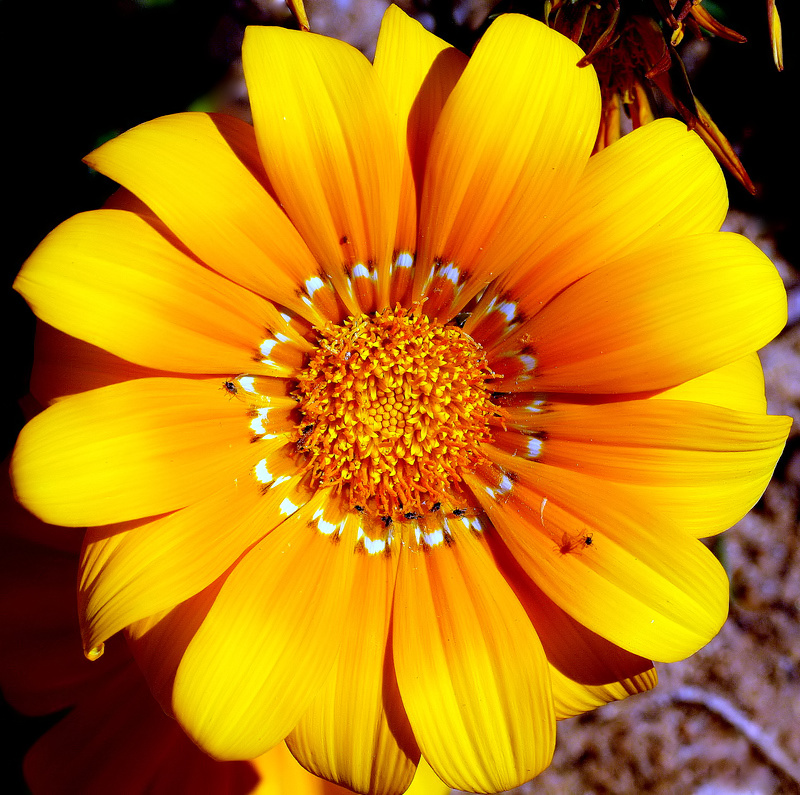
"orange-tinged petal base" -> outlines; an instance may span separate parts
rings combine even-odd
[[[517,786],[540,772],[550,763],[555,740],[555,720],[546,658],[536,633],[524,610],[496,568],[483,539],[468,529],[468,522],[454,521],[452,534],[430,542],[410,539],[401,552],[395,597],[393,648],[400,692],[420,748],[437,775],[454,788],[478,792],[495,792]]]

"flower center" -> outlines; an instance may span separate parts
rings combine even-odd
[[[460,473],[486,459],[479,447],[491,438],[489,422],[500,410],[491,402],[485,381],[493,377],[482,348],[457,326],[445,325],[419,314],[417,306],[409,310],[398,307],[369,315],[352,316],[339,326],[330,325],[318,333],[317,349],[298,379],[297,396],[303,420],[297,427],[297,450],[306,457],[304,468],[320,486],[332,486],[347,495],[350,506],[383,517],[431,510],[461,479]]]

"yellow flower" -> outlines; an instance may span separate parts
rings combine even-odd
[[[590,158],[601,114],[598,81],[574,44],[538,22],[514,14],[498,18],[468,60],[393,7],[384,18],[374,66],[341,41],[279,29],[249,28],[243,53],[255,128],[225,116],[186,113],[145,124],[100,147],[86,161],[130,191],[115,208],[79,215],[52,232],[29,259],[15,284],[47,327],[32,387],[40,399],[60,398],[22,431],[12,464],[18,498],[45,522],[89,527],[82,554],[79,594],[86,654],[98,657],[104,641],[123,628],[156,696],[200,746],[219,759],[253,759],[284,739],[305,768],[363,793],[400,793],[408,786],[421,754],[450,787],[487,793],[510,788],[540,773],[552,757],[556,720],[654,686],[652,660],[673,661],[689,655],[715,635],[727,613],[727,582],[722,568],[698,539],[728,528],[758,500],[781,451],[790,420],[767,416],[756,353],[785,323],[785,293],[772,263],[746,239],[718,231],[726,210],[725,182],[712,156],[697,136],[670,119],[651,123]]]

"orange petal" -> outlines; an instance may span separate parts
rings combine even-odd
[[[306,246],[267,189],[267,182],[258,155],[252,127],[237,119],[217,114],[184,113],[149,121],[104,144],[85,159],[88,165],[123,185],[145,202],[168,227],[203,262],[234,281],[314,319],[315,315],[297,296],[304,282],[316,273],[316,264]]]
[[[430,147],[420,216],[419,269],[414,298],[429,297],[426,313],[451,315],[482,287],[513,264],[559,212],[589,160],[600,117],[600,92],[593,68],[578,69],[582,51],[564,36],[527,17],[509,13],[498,18],[482,38],[443,110]],[[453,289],[454,304],[451,310],[445,297],[440,299],[437,291]]]
[[[375,71],[383,84],[389,102],[390,118],[394,127],[404,163],[400,216],[395,246],[396,251],[413,254],[416,250],[417,210],[431,138],[444,104],[468,62],[467,56],[429,32],[395,5],[390,5],[384,16],[378,39],[374,62]]]
[[[277,28],[248,27],[243,46],[243,61],[260,153],[270,180],[280,202],[310,248],[320,266],[308,275],[331,279],[351,313],[360,309],[351,275],[388,266],[392,256],[397,220],[402,163],[396,129],[392,126],[382,86],[367,59],[351,46],[330,38]]]
[[[356,557],[354,587],[338,660],[325,686],[287,740],[291,752],[310,771],[358,792],[368,792],[372,795],[398,795],[408,788],[420,756],[398,691],[388,639],[396,566],[396,555],[370,555],[363,549]]]
[[[252,458],[246,406],[229,398],[217,380],[155,378],[121,383],[65,398],[36,416],[21,432],[12,458],[12,474],[17,498],[43,521],[70,526],[100,525],[164,513],[192,503],[231,480],[243,462]]]
[[[460,530],[450,529],[429,540],[433,546],[410,539],[401,552],[395,597],[393,647],[400,692],[420,748],[437,775],[452,787],[469,791],[492,792],[513,788],[536,775],[549,764],[553,753],[555,723],[546,658],[533,627],[510,587],[499,573],[482,539],[457,520]]]
[[[348,609],[353,568],[354,534],[340,514],[329,506],[327,493],[321,492],[244,555],[225,581],[205,619],[188,646],[175,677],[173,703],[175,714],[189,735],[207,752],[220,759],[254,758],[277,744],[292,730],[326,680],[337,658],[342,624],[349,619]]]
[[[563,291],[489,357],[490,366],[503,372],[503,348],[509,356],[521,347],[519,340],[525,337],[532,352],[529,372],[505,379],[495,387],[500,390],[521,390],[612,393],[636,392],[670,387],[730,363],[763,346],[778,333],[786,321],[786,295],[778,273],[765,255],[747,239],[730,233],[708,233],[673,241],[669,247],[654,246],[600,268]]]
[[[141,365],[164,370],[200,373],[252,371],[255,359],[270,375],[291,376],[302,363],[305,341],[293,331],[272,304],[206,269],[167,242],[147,222],[131,212],[102,210],[74,216],[51,233],[26,262],[14,285],[41,319],[65,332]],[[276,335],[291,336],[295,355],[280,363],[260,354],[266,332],[274,347]]]

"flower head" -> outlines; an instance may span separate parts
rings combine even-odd
[[[253,759],[284,739],[306,769],[363,793],[402,793],[422,754],[447,785],[483,793],[508,789],[536,775],[552,758],[556,720],[654,686],[652,660],[679,660],[709,641],[724,620],[728,598],[725,573],[698,538],[724,530],[752,506],[767,483],[788,431],[788,419],[766,416],[758,350],[785,321],[785,293],[773,265],[748,240],[718,231],[727,207],[722,173],[699,138],[675,121],[655,121],[590,158],[600,118],[598,81],[575,45],[538,22],[513,14],[497,19],[468,60],[393,7],[385,16],[374,65],[341,41],[280,29],[249,28],[243,53],[255,127],[218,115],[182,114],[143,124],[99,148],[86,161],[125,187],[113,208],[74,217],[50,234],[28,261],[15,284],[45,325],[33,388],[42,400],[61,397],[23,430],[12,462],[18,498],[46,522],[89,527],[83,547],[79,595],[85,650],[97,658],[107,638],[123,630],[158,699],[201,747],[220,759]]]

